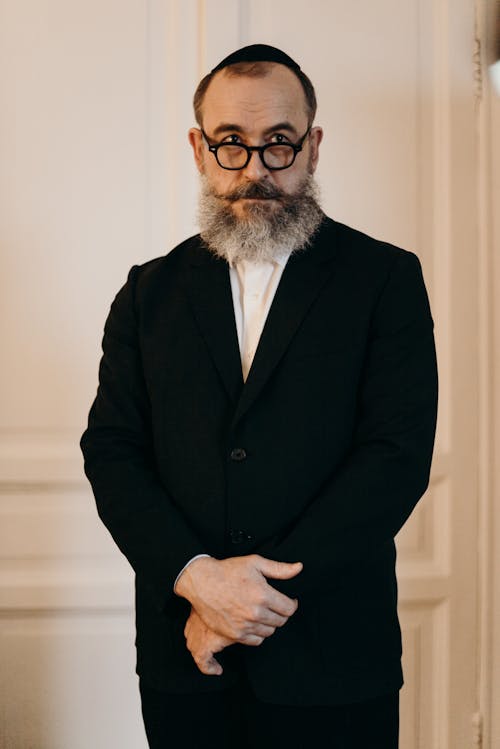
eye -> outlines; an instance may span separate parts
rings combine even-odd
[[[279,144],[283,143],[287,143],[289,142],[285,135],[281,133],[276,133],[271,136],[271,142],[277,143]]]
[[[230,135],[226,136],[222,142],[225,143],[241,143],[240,136],[235,133]]]

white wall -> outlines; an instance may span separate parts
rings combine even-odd
[[[117,0],[13,0],[0,3],[0,229],[1,233],[0,282],[2,361],[0,380],[0,744],[4,749],[76,749],[145,746],[134,675],[132,581],[129,570],[98,521],[89,489],[84,479],[78,441],[96,385],[96,370],[103,324],[111,300],[131,264],[150,256],[150,221],[149,92],[151,46],[147,3]]]
[[[0,374],[0,747],[7,749],[145,748],[134,670],[132,574],[97,519],[91,493],[84,479],[78,442],[96,386],[100,339],[108,307],[131,265],[161,254],[195,230],[196,176],[185,136],[192,119],[191,96],[198,79],[227,53],[243,44],[261,41],[281,46],[300,62],[317,86],[320,105],[317,120],[325,129],[319,174],[325,208],[334,217],[420,254],[435,318],[440,370],[439,424],[431,485],[418,510],[399,538],[401,603],[407,682],[403,695],[402,749],[464,749],[473,745],[474,714],[487,711],[493,663],[499,666],[489,602],[494,583],[481,559],[491,522],[492,496],[478,485],[478,476],[492,474],[492,463],[481,464],[485,414],[492,410],[486,389],[481,412],[477,407],[490,345],[485,334],[485,280],[493,242],[481,229],[492,218],[480,204],[498,192],[499,168],[494,172],[495,186],[478,172],[477,137],[480,127],[493,139],[498,106],[494,101],[481,127],[478,84],[474,80],[474,0],[310,1],[307,5],[279,0],[0,0],[0,334],[3,347]],[[491,730],[498,744],[500,729],[496,715]],[[481,606],[475,604],[478,585],[484,594]]]

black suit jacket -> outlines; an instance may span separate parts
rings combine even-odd
[[[398,621],[394,538],[428,485],[437,412],[437,372],[432,319],[418,256],[325,218],[311,247],[290,256],[266,322],[248,379],[243,383],[227,263],[210,255],[198,236],[188,239],[166,256],[132,268],[127,281],[114,300],[105,328],[99,388],[82,441],[86,473],[92,484],[100,516],[136,572],[137,672],[150,685],[176,692],[215,691],[233,683],[235,654],[239,654],[258,695],[264,700],[292,704],[330,704],[370,698],[401,687],[401,641]],[[175,577],[188,560],[201,551],[222,558],[256,552],[281,561],[303,561],[304,569],[294,580],[270,583],[300,601],[297,613],[258,648],[234,645],[219,656],[226,669],[220,678],[201,675],[184,645],[183,628],[190,610],[187,602],[171,593]]]

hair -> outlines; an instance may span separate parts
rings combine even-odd
[[[228,75],[256,77],[263,77],[269,74],[273,66],[280,63],[261,61],[256,62],[239,62],[222,68]],[[315,91],[312,83],[308,77],[300,70],[296,70],[289,68],[299,80],[302,86],[306,102],[306,109],[308,117],[308,127],[312,125],[316,113],[317,103]],[[200,82],[194,94],[193,102],[195,117],[198,124],[202,127],[202,106],[206,92],[214,76],[222,70],[208,73]]]

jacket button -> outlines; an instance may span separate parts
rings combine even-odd
[[[253,539],[254,538],[245,531],[240,529],[237,530],[232,528],[229,532],[231,543],[236,545]]]
[[[235,448],[231,450],[230,456],[231,460],[239,462],[239,461],[243,461],[247,456],[245,449],[241,448]]]

